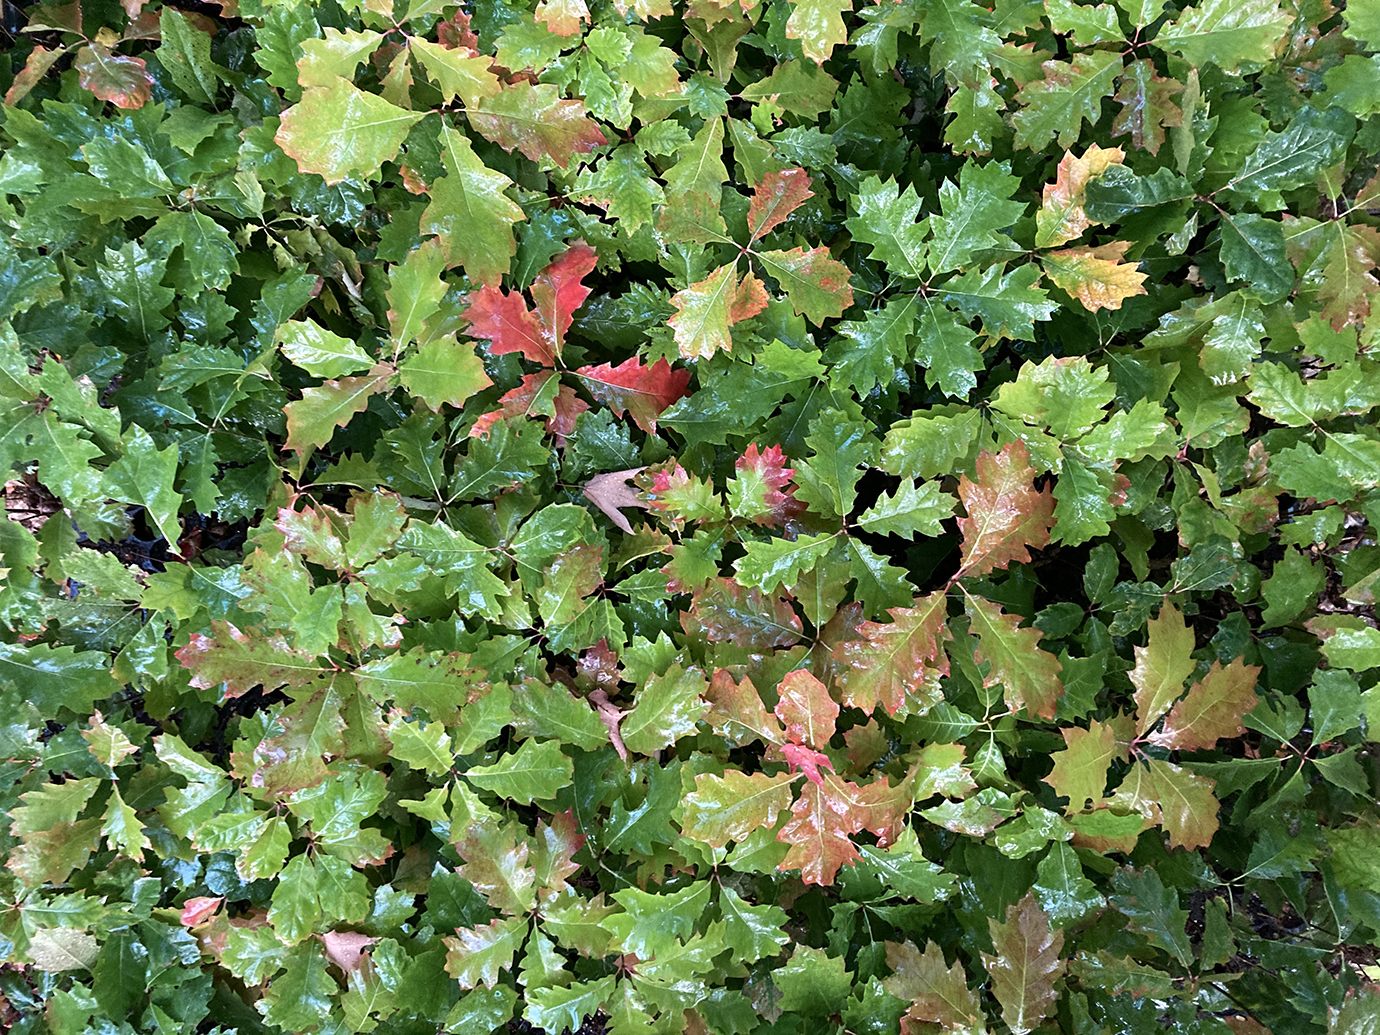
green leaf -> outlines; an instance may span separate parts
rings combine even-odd
[[[260,1002],[260,1008],[265,1020],[288,1030],[309,1030],[320,1026],[329,1017],[333,997],[339,988],[327,970],[327,961],[319,946],[312,942],[283,953],[279,952],[280,961],[284,964],[284,972],[275,978],[267,993]]]
[[[939,536],[945,533],[941,522],[953,516],[956,506],[956,498],[940,491],[938,482],[926,482],[920,485],[904,479],[892,497],[885,497],[858,518],[857,525],[869,532],[900,535],[910,539],[918,532],[928,536]]]
[[[1182,10],[1175,21],[1161,29],[1155,40],[1158,46],[1182,57],[1197,68],[1212,62],[1227,72],[1237,72],[1242,64],[1262,65],[1271,60],[1292,21],[1292,16],[1277,5],[1276,0],[1248,0],[1238,3],[1227,0],[1204,0],[1199,5]]]
[[[853,978],[846,968],[844,958],[830,956],[823,950],[801,945],[797,947],[790,960],[773,971],[773,981],[782,994],[779,1005],[784,1010],[809,1016],[822,1017],[838,1012],[851,991]]]
[[[1026,84],[1016,95],[1016,101],[1023,106],[1012,118],[1016,148],[1043,149],[1056,136],[1060,147],[1067,148],[1077,140],[1083,119],[1095,124],[1099,118],[1102,99],[1112,95],[1116,78],[1122,69],[1121,55],[1112,51],[1092,51],[1077,54],[1073,62],[1047,61],[1043,66],[1045,77]]]
[[[1228,278],[1246,281],[1248,291],[1267,304],[1286,297],[1294,288],[1295,271],[1286,254],[1283,230],[1278,222],[1249,213],[1236,215],[1224,213],[1222,221],[1222,261]]]
[[[814,568],[830,551],[838,539],[837,533],[826,533],[816,536],[802,536],[794,541],[782,539],[748,541],[744,545],[745,554],[735,565],[736,578],[740,584],[757,588],[765,592],[771,592],[779,586],[793,587],[798,581],[803,571]]]
[[[664,675],[654,675],[637,693],[633,707],[624,715],[620,728],[624,743],[629,750],[641,754],[649,754],[671,745],[681,737],[695,732],[697,722],[707,711],[708,705],[701,697],[707,686],[703,673],[693,667],[684,668],[678,663],[669,668]]]
[[[1188,919],[1188,913],[1179,907],[1179,895],[1173,888],[1165,888],[1158,874],[1152,869],[1138,870],[1125,868],[1117,870],[1111,881],[1116,892],[1111,899],[1112,905],[1129,919],[1131,928],[1145,935],[1156,946],[1169,952],[1185,968],[1191,967],[1192,953],[1185,929]]]
[[[537,800],[553,800],[560,789],[569,784],[573,771],[572,761],[562,752],[558,742],[528,740],[523,742],[516,752],[503,755],[495,764],[468,768],[464,774],[466,779],[479,788],[525,805]]]
[[[303,453],[326,444],[333,436],[337,427],[344,427],[355,415],[364,411],[371,396],[385,388],[393,370],[388,365],[378,364],[366,375],[327,381],[320,386],[304,389],[300,400],[288,404],[286,408],[288,424],[287,448]]]
[[[338,76],[333,82],[305,89],[300,102],[283,113],[275,140],[287,155],[295,160],[301,171],[320,174],[328,184],[340,183],[353,176],[369,179],[377,176],[383,163],[396,157],[412,126],[423,117],[423,113],[400,108],[373,94],[363,92]]]
[[[1033,264],[1019,266],[1009,274],[1003,275],[1003,264],[999,263],[984,269],[973,269],[947,281],[936,290],[939,299],[955,306],[969,319],[980,316],[985,333],[1000,338],[1031,339],[1035,336],[1034,322],[1049,320],[1058,307],[1038,285],[1041,270]]]
[[[465,135],[446,124],[440,134],[441,162],[447,174],[432,185],[430,203],[422,215],[419,230],[423,235],[438,235],[450,266],[461,265],[470,280],[495,287],[508,268],[517,247],[511,226],[525,218],[524,212],[504,192],[513,183],[506,175],[488,168],[479,159]]]
[[[1038,878],[1032,890],[1041,908],[1048,914],[1053,925],[1062,927],[1075,922],[1104,906],[1107,901],[1097,890],[1094,884],[1084,876],[1081,862],[1073,848],[1063,842],[1055,842],[1038,867]]]
[[[373,365],[373,359],[356,344],[324,328],[312,321],[289,321],[277,327],[275,340],[286,357],[307,372],[318,377],[337,377],[366,370]]]
[[[924,276],[926,243],[930,228],[929,222],[916,222],[921,204],[912,185],[901,189],[874,176],[862,182],[860,193],[850,195],[850,209],[855,213],[846,222],[854,238],[870,245],[873,259],[907,276],[918,278]]]
[[[957,185],[948,180],[940,187],[939,198],[943,214],[928,217],[932,237],[928,249],[928,266],[933,273],[942,273],[968,267],[977,255],[987,250],[1014,250],[1016,244],[1002,230],[1011,226],[1025,211],[1025,203],[1010,200],[1019,187],[1020,180],[1011,174],[1009,163],[993,162],[983,165],[972,162],[964,165]]]
[[[218,91],[217,73],[211,61],[211,36],[192,25],[186,15],[172,8],[166,8],[160,12],[159,24],[162,40],[159,50],[160,62],[169,73],[180,90],[195,103],[213,107]]]

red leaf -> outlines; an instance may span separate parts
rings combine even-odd
[[[948,672],[948,660],[941,645],[946,638],[947,595],[940,591],[916,600],[917,608],[891,608],[892,624],[862,622],[857,630],[862,638],[843,642],[834,651],[835,658],[845,666],[840,673],[843,690],[843,703],[870,713],[879,703],[893,716],[905,705],[907,695],[919,694],[926,708],[942,699],[937,680]]]
[[[816,784],[821,784],[823,779],[818,767],[833,768],[829,757],[823,753],[796,743],[788,743],[781,746],[781,751],[786,759],[791,771],[804,773],[808,780]]]
[[[960,480],[958,494],[968,514],[957,521],[963,534],[961,576],[982,575],[998,568],[1006,568],[1011,561],[1027,562],[1031,559],[1027,547],[1041,548],[1048,544],[1054,517],[1054,500],[1048,488],[1041,492],[1033,488],[1035,472],[1029,463],[1029,453],[1023,441],[1016,440],[1006,446],[995,456],[985,450],[980,453],[976,466],[977,482],[970,481],[965,474]]]
[[[808,782],[792,807],[793,819],[777,834],[777,840],[791,846],[779,869],[800,869],[802,880],[808,884],[831,885],[841,865],[854,865],[860,854],[848,835],[862,828],[861,822],[835,811],[826,801],[824,791],[820,784]]]
[[[787,737],[798,744],[808,745],[815,748],[824,748],[834,734],[836,720],[840,712],[839,705],[832,700],[825,685],[805,670],[794,670],[783,678],[778,689],[779,700],[774,713],[785,725]]]
[[[471,323],[470,336],[489,339],[494,356],[519,351],[525,358],[549,367],[562,354],[565,339],[575,312],[589,295],[590,289],[580,282],[594,269],[597,254],[583,242],[577,242],[538,274],[530,291],[537,307],[530,311],[520,292],[507,293],[487,285],[474,294],[467,315]]]
[[[150,98],[153,79],[146,70],[146,63],[143,59],[114,54],[107,46],[99,43],[92,43],[81,48],[74,61],[80,85],[101,100],[110,102],[121,108],[134,109],[142,107]]]
[[[519,351],[525,358],[546,366],[553,366],[554,358],[549,343],[543,334],[537,314],[528,309],[526,301],[520,292],[507,293],[500,288],[485,286],[471,296],[470,305],[466,315],[472,324],[468,332],[472,337],[489,339],[492,354],[499,356]]]
[[[784,170],[766,174],[756,187],[749,207],[748,224],[752,242],[759,239],[781,223],[806,200],[814,195],[809,188],[810,180],[808,172],[801,168],[789,168]]]
[[[575,373],[584,380],[590,393],[620,416],[626,411],[638,426],[649,433],[656,431],[656,418],[671,405],[686,394],[690,375],[688,370],[671,368],[663,357],[649,367],[639,357],[635,356],[616,366],[609,364],[582,367]]]
[[[465,48],[477,51],[479,44],[479,38],[471,29],[471,15],[457,10],[449,19],[440,20],[436,24],[438,43],[449,49]]]
[[[543,331],[551,336],[553,353],[559,357],[574,314],[592,291],[580,282],[596,268],[597,256],[593,249],[580,240],[552,262],[536,277],[531,290]]]

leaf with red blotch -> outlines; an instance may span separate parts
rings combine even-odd
[[[862,829],[862,823],[850,815],[842,815],[830,805],[820,784],[807,782],[791,809],[793,817],[777,835],[777,840],[790,846],[788,853],[779,866],[780,870],[799,869],[805,884],[832,885],[841,865],[855,865],[860,855],[849,835]]]
[[[728,482],[729,505],[734,516],[748,519],[761,526],[780,526],[804,506],[794,499],[794,487],[790,484],[795,470],[786,466],[786,458],[778,444],[759,452],[756,443],[751,443],[735,463],[736,476]]]
[[[581,367],[575,373],[593,396],[619,416],[628,413],[639,428],[653,435],[656,430],[656,418],[670,406],[686,394],[690,376],[689,370],[671,368],[664,357],[649,366],[635,355],[617,366],[609,364]]]
[[[1147,645],[1134,647],[1136,663],[1129,677],[1135,689],[1134,696],[1137,707],[1135,734],[1143,736],[1182,694],[1184,682],[1196,667],[1191,655],[1197,640],[1193,630],[1185,624],[1182,614],[1173,604],[1167,601],[1162,605],[1159,615],[1147,623]]]
[[[905,705],[908,695],[919,695],[922,712],[943,699],[938,683],[939,677],[948,673],[948,660],[941,645],[947,637],[947,595],[940,591],[916,600],[916,608],[890,608],[891,623],[862,622],[857,629],[860,639],[846,640],[834,649],[834,658],[841,663],[840,679],[843,691],[842,703],[870,713],[879,703],[893,716]]]
[[[410,130],[425,114],[396,106],[378,95],[361,90],[343,78],[336,76],[328,84],[314,85],[305,90],[301,101],[283,113],[274,139],[286,155],[295,160],[301,173],[319,173],[329,185],[339,183],[353,177],[371,179],[378,174],[383,163],[397,156]]]
[[[180,922],[183,926],[191,928],[196,927],[208,921],[217,911],[224,900],[223,895],[213,897],[197,897],[186,900],[180,915]]]
[[[779,225],[797,208],[814,194],[810,189],[810,176],[804,168],[790,168],[777,172],[767,173],[757,185],[750,203],[748,215],[748,226],[751,241],[756,241]]]
[[[823,778],[819,770],[821,766],[832,770],[832,763],[827,755],[798,743],[790,742],[781,746],[781,753],[785,757],[790,771],[803,773],[813,783],[822,784]]]
[[[1363,225],[1344,225],[1338,221],[1326,234],[1322,251],[1305,276],[1307,280],[1317,284],[1316,297],[1322,303],[1321,314],[1338,331],[1349,324],[1361,324],[1372,311],[1374,299],[1380,292],[1380,282],[1375,274],[1380,263],[1380,233],[1374,227]]]
[[[960,479],[958,494],[968,514],[957,520],[963,535],[960,576],[982,575],[999,568],[1005,569],[1011,561],[1029,562],[1028,547],[1041,548],[1048,544],[1054,517],[1054,501],[1050,488],[1037,492],[1033,487],[1035,472],[1029,462],[1029,453],[1023,441],[1017,440],[1008,444],[996,456],[983,449],[976,462],[976,483],[964,475]]]
[[[550,32],[559,36],[568,37],[580,32],[581,22],[589,20],[589,10],[584,0],[540,0],[534,16],[536,21],[543,23]]]
[[[1055,931],[1031,891],[1018,903],[1007,908],[1005,924],[989,918],[989,928],[996,955],[982,953],[982,958],[992,980],[992,991],[1002,1009],[1002,1016],[1014,1035],[1023,1035],[1033,1030],[1047,1014],[1059,996],[1053,984],[1062,975],[1065,964],[1059,958],[1064,942],[1063,931]]]
[[[769,746],[784,744],[785,732],[779,721],[765,709],[760,696],[750,678],[746,677],[736,684],[728,669],[716,669],[705,697],[712,707],[705,719],[715,731],[726,738],[733,746],[741,746],[758,739]]]
[[[742,648],[761,651],[792,645],[800,640],[804,627],[787,599],[779,595],[768,596],[756,589],[747,589],[729,578],[712,579],[708,586],[693,595],[690,607],[681,614],[681,624],[689,636],[715,642],[731,642]]]
[[[510,151],[515,148],[536,163],[547,157],[564,170],[574,154],[590,152],[608,142],[597,123],[588,117],[583,100],[562,99],[560,87],[549,84],[534,85],[524,79],[506,87],[496,96],[484,99],[478,108],[467,108],[466,113],[472,126],[487,139]]]
[[[154,79],[146,70],[146,63],[143,59],[115,54],[106,46],[100,43],[90,43],[79,50],[72,65],[77,71],[79,84],[100,99],[125,109],[138,109],[149,100]]]
[[[385,388],[395,369],[389,364],[378,364],[366,375],[325,381],[322,385],[303,389],[301,399],[287,404],[285,410],[287,417],[287,449],[303,453],[329,442],[337,427],[345,427],[353,416],[367,409],[370,397]]]
[[[909,1033],[908,1021],[942,1024],[947,1028],[970,1026],[983,1016],[977,996],[968,988],[966,974],[961,960],[956,960],[952,968],[946,967],[943,952],[934,941],[928,942],[923,955],[912,942],[898,943],[889,941],[885,943],[887,965],[894,973],[882,982],[885,991],[912,1004],[902,1020],[903,1031]]]
[[[1131,62],[1120,75],[1120,88],[1113,99],[1122,105],[1111,127],[1110,133],[1112,137],[1130,134],[1134,146],[1156,155],[1165,141],[1165,127],[1179,127],[1182,122],[1182,110],[1170,99],[1185,89],[1184,83],[1156,75],[1153,61],[1145,59]]]
[[[581,282],[593,271],[597,262],[596,252],[582,241],[577,241],[536,276],[530,290],[536,305],[536,311],[543,333],[548,338],[551,353],[558,358],[562,353],[566,336],[575,314],[592,290]]]
[[[264,738],[254,747],[249,762],[253,766],[248,785],[259,790],[263,796],[273,799],[320,784],[329,774],[325,757],[345,754],[346,746],[343,735],[347,724],[341,710],[345,703],[333,681],[309,697],[295,702],[279,715],[270,731],[273,735]],[[247,861],[242,857],[239,866],[244,869]]]
[[[769,299],[762,283],[750,271],[739,281],[737,274],[738,265],[736,260],[717,269],[706,279],[691,285],[671,298],[671,303],[678,311],[668,320],[681,355],[688,359],[706,359],[721,351],[729,351],[732,347],[730,328],[737,323],[756,315],[765,309]]]
[[[808,250],[798,247],[787,251],[776,250],[754,253],[769,273],[786,293],[794,311],[818,327],[825,319],[840,317],[853,303],[849,268],[831,257],[827,246]]]
[[[498,421],[520,416],[546,416],[546,430],[560,442],[573,432],[579,414],[588,410],[589,406],[577,397],[572,389],[562,384],[549,385],[556,392],[543,391],[557,374],[550,370],[545,370],[529,375],[524,375],[518,386],[501,396],[499,409],[480,415],[469,431],[469,437],[486,437]]]
[[[1088,184],[1102,175],[1110,166],[1124,164],[1125,153],[1121,148],[1103,148],[1095,144],[1089,146],[1081,157],[1068,151],[1059,162],[1055,183],[1044,185],[1042,206],[1036,213],[1036,247],[1043,248],[1064,244],[1081,236],[1088,228],[1101,224],[1087,215],[1084,206]]]
[[[286,549],[324,567],[343,570],[348,567],[346,552],[338,530],[346,527],[345,516],[330,506],[322,504],[317,506],[307,505],[300,511],[287,507],[280,508],[273,526],[284,536],[284,545]]]
[[[1003,612],[999,606],[988,601],[965,593],[967,611],[970,617],[972,630],[978,638],[977,662],[990,662],[990,669],[984,680],[985,688],[999,684],[1004,688],[1006,701],[1014,713],[1024,708],[1033,716],[1049,720],[1055,719],[1058,701],[1065,690],[1059,675],[1063,667],[1058,659],[1038,646],[1043,633],[1032,627],[1020,627],[1021,618]]]
[[[12,106],[18,104],[37,84],[52,66],[67,53],[67,48],[61,47],[51,50],[36,44],[29,54],[22,71],[15,75],[4,97],[4,106]]]
[[[581,865],[572,861],[572,857],[586,844],[587,836],[579,832],[578,825],[573,810],[568,810],[552,816],[549,825],[539,819],[536,826],[533,862],[540,897],[544,900],[559,894],[568,887],[567,879],[581,869]]]
[[[1215,794],[1215,780],[1200,776],[1161,760],[1151,758],[1148,762],[1151,783],[1160,808],[1161,820],[1171,847],[1182,847],[1189,851],[1208,846],[1219,827],[1218,813],[1220,804]]]
[[[1215,660],[1208,672],[1168,714],[1162,730],[1150,735],[1149,741],[1160,747],[1187,751],[1209,749],[1215,746],[1218,739],[1237,737],[1244,733],[1242,717],[1256,707],[1259,700],[1254,690],[1261,667],[1246,664],[1238,657],[1225,667]]]
[[[824,748],[836,731],[836,721],[840,711],[839,705],[830,697],[827,687],[806,670],[800,669],[788,673],[782,680],[778,688],[779,699],[775,709],[776,716],[784,723],[787,737],[794,742],[817,748]]]
[[[554,357],[549,342],[543,333],[537,314],[529,309],[521,293],[517,291],[507,292],[500,288],[485,286],[470,296],[470,305],[465,315],[470,320],[469,336],[490,340],[490,350],[495,356],[518,352],[528,359],[548,367],[553,365]]]
[[[1143,285],[1148,275],[1139,271],[1139,262],[1122,262],[1123,257],[1131,242],[1115,241],[1096,248],[1069,248],[1045,253],[1041,259],[1045,272],[1055,284],[1080,302],[1088,311],[1095,312],[1101,308],[1117,310],[1127,298],[1148,293]]]
[[[303,686],[324,672],[313,655],[292,649],[280,635],[264,633],[256,627],[244,632],[228,621],[213,619],[211,623],[212,635],[192,633],[188,643],[175,653],[182,666],[196,673],[189,682],[195,687],[209,691],[224,683],[226,698],[238,697],[261,685],[266,693],[284,686]]]

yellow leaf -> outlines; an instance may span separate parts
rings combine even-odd
[[[1036,216],[1037,225],[1036,246],[1040,248],[1057,246],[1077,238],[1098,222],[1089,218],[1083,208],[1087,184],[1099,176],[1111,165],[1124,163],[1124,151],[1120,148],[1103,148],[1092,144],[1080,158],[1068,151],[1058,165],[1056,183],[1045,185],[1042,205]]]
[[[1147,275],[1138,271],[1138,264],[1120,261],[1130,242],[1114,242],[1097,248],[1076,248],[1047,253],[1042,259],[1045,271],[1058,286],[1076,298],[1090,311],[1101,309],[1119,309],[1124,299],[1146,293],[1143,283]]]

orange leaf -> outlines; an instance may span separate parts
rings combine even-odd
[[[1054,501],[1050,490],[1036,491],[1033,487],[1035,472],[1029,463],[1029,453],[1023,441],[1017,440],[1008,444],[995,456],[984,449],[976,462],[976,483],[965,475],[960,479],[958,494],[968,514],[957,521],[963,534],[961,576],[982,575],[999,568],[1005,568],[1011,561],[1029,562],[1028,547],[1041,548],[1048,544],[1054,517]]]
[[[917,608],[896,608],[889,611],[891,624],[863,622],[856,629],[862,638],[845,641],[835,648],[834,656],[843,666],[841,674],[843,704],[870,712],[880,703],[893,716],[906,704],[907,695],[919,695],[922,711],[943,699],[937,679],[948,672],[948,662],[941,645],[946,638],[947,595],[941,591],[916,600]]]
[[[1119,309],[1126,298],[1147,293],[1143,283],[1148,275],[1138,271],[1138,264],[1120,261],[1131,242],[1117,241],[1097,248],[1085,249],[1069,249],[1047,253],[1041,258],[1045,271],[1054,283],[1081,302],[1086,309],[1093,312],[1103,308],[1113,310]]]
[[[1214,747],[1219,738],[1240,736],[1244,731],[1242,717],[1256,706],[1259,697],[1253,692],[1261,667],[1247,665],[1239,657],[1223,668],[1216,660],[1201,682],[1195,684],[1184,699],[1175,704],[1166,719],[1163,729],[1148,738],[1159,747],[1181,750],[1200,750]]]

